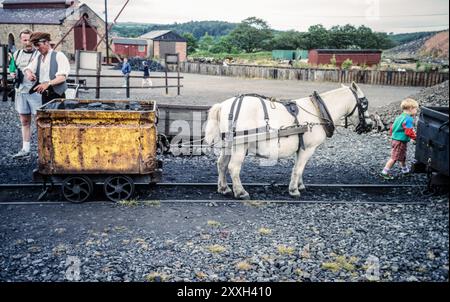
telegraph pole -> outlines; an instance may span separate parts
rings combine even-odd
[[[107,6],[107,0],[105,0],[105,34],[106,52],[106,64],[109,65],[109,45],[108,40],[109,42],[108,33],[108,23]]]

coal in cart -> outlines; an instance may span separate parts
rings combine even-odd
[[[38,151],[39,158],[38,167],[33,174],[34,181],[46,184],[60,183],[63,196],[69,201],[77,203],[86,201],[93,193],[96,185],[101,185],[107,198],[113,201],[127,200],[133,196],[136,184],[147,184],[156,183],[160,180],[162,173],[162,162],[157,159],[157,110],[155,101],[56,99],[43,106],[37,111]]]
[[[415,156],[416,163],[413,166],[415,172],[427,172],[430,180],[429,185],[435,184],[438,185],[448,183],[449,173],[449,107],[421,107],[420,113],[417,126],[417,132]]]

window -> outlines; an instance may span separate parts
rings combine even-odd
[[[145,50],[145,45],[139,45],[138,48],[139,53],[140,52],[144,52]]]

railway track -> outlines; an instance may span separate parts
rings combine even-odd
[[[288,184],[266,183],[248,183],[243,185],[249,188],[253,201],[246,201],[236,200],[229,196],[223,196],[216,193],[216,183],[160,183],[155,185],[150,185],[137,184],[137,199],[133,200],[143,204],[149,200],[160,203],[210,203],[214,204],[225,203],[260,202],[301,204],[308,203],[360,203],[383,204],[397,204],[401,203],[416,204],[424,204],[429,202],[425,197],[429,195],[425,193],[426,185],[398,184],[306,184],[306,190],[299,199],[291,198],[287,192]],[[60,204],[63,199],[60,193],[59,183],[55,183],[53,190],[43,195],[43,184],[0,184],[0,204]],[[88,202],[94,201],[99,202],[108,200],[100,193],[91,197]],[[392,198],[406,191],[413,192],[405,198]]]
[[[426,187],[425,185],[407,184],[306,184],[306,187],[317,188],[343,188],[366,189],[375,189],[404,188],[409,188]],[[157,186],[160,187],[216,187],[218,183],[160,183],[149,186],[151,187]],[[0,189],[28,188],[40,188],[44,186],[39,183],[28,183],[26,184],[0,184]],[[288,187],[288,184],[268,183],[243,183],[242,186],[257,187]],[[62,185],[59,183],[55,183],[52,185],[57,186]],[[136,183],[136,185],[147,185],[149,184]]]

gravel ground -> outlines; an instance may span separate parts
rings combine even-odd
[[[82,206],[68,204],[15,206],[0,205],[1,222],[0,227],[0,281],[56,281],[71,280],[94,281],[367,281],[371,274],[378,281],[448,281],[448,199],[431,201],[427,205],[307,204],[290,205],[282,204],[219,204],[215,206],[200,204],[160,204],[156,202],[133,206],[115,205],[108,203],[89,203]]]
[[[449,107],[449,80],[440,84],[431,87],[425,88],[414,94],[410,95],[410,97],[418,101],[421,106],[424,106]],[[400,106],[402,100],[400,100],[390,104],[378,107],[371,110],[379,115],[382,120],[385,124],[389,124],[393,122],[396,116],[402,112]]]
[[[376,201],[406,202],[402,204],[377,204],[355,203],[351,204],[319,203],[278,204],[257,202],[241,203],[179,204],[158,202],[159,194],[151,193],[146,196],[150,201],[118,204],[93,202],[80,205],[54,203],[38,205],[12,205],[0,204],[0,281],[60,281],[77,279],[73,272],[80,268],[79,279],[85,281],[303,281],[368,281],[367,269],[373,268],[379,281],[448,281],[448,195],[422,196],[414,191],[395,191],[388,196],[371,194],[370,198]],[[377,175],[389,156],[390,146],[386,132],[358,136],[350,130],[340,129],[338,133],[321,146],[307,165],[304,178],[306,183],[384,183]],[[0,182],[17,183],[31,182],[31,170],[36,167],[36,154],[30,160],[14,161],[8,156],[20,147],[20,133],[17,117],[8,102],[0,105]],[[164,157],[164,182],[216,182],[215,155],[198,157]],[[280,160],[275,166],[264,166],[265,162],[251,157],[246,160],[242,173],[242,182],[264,182],[288,184],[293,159]],[[365,199],[364,195],[349,196],[311,190],[305,193],[301,200],[331,200],[330,196],[355,201]],[[390,183],[425,184],[424,175],[414,175],[407,178],[398,177]],[[249,193],[258,198],[270,199],[274,196],[249,187]],[[165,197],[183,199],[186,193],[176,189]],[[202,198],[217,199],[218,195],[214,192],[198,191]],[[414,159],[414,145],[409,144],[408,162]],[[8,201],[8,195],[3,191],[0,199]],[[412,204],[407,201],[419,201],[425,204]],[[279,189],[276,196],[284,196]]]

